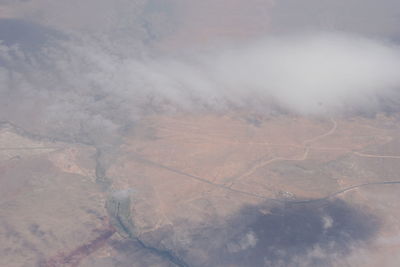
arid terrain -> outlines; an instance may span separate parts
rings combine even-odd
[[[3,123],[0,130],[1,158],[1,266],[261,266],[266,262],[274,266],[312,266],[317,263],[336,266],[393,266],[400,245],[399,212],[399,150],[400,132],[397,115],[379,115],[375,118],[354,117],[350,118],[313,119],[290,115],[268,116],[239,112],[228,114],[184,114],[147,116],[141,120],[140,125],[130,130],[118,146],[100,153],[98,148],[78,143],[67,143],[28,133],[10,123]]]
[[[198,1],[176,0],[0,0],[0,267],[318,267],[400,267],[400,45],[399,1],[393,0],[303,0],[208,0]]]

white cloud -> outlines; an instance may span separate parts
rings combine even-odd
[[[84,100],[87,110],[95,105],[98,113],[107,113],[105,105],[116,102],[135,114],[148,104],[160,107],[193,111],[206,108],[218,110],[233,106],[248,108],[272,109],[274,105],[302,115],[326,115],[357,110],[375,111],[379,109],[382,99],[396,98],[400,85],[400,48],[392,44],[350,35],[335,33],[320,33],[316,34],[279,36],[249,43],[238,47],[223,48],[208,53],[194,54],[189,58],[155,57],[145,59],[132,56],[122,57],[113,51],[98,44],[87,40],[77,43],[72,41],[61,50],[55,50],[47,55],[51,62],[49,71],[34,67],[25,71],[31,87],[42,90],[46,88],[53,90],[62,88],[53,100],[53,105],[59,105],[63,101],[68,101],[69,108],[75,101],[80,109]],[[105,97],[102,102],[96,102],[92,99],[100,95]],[[46,73],[45,80],[42,73]]]
[[[85,52],[85,64],[90,61],[88,73],[82,73],[81,80],[88,79],[99,88],[128,100],[133,104],[145,105],[148,98],[155,99],[158,104],[165,103],[183,110],[196,110],[204,107],[218,109],[233,106],[253,108],[257,106],[267,109],[272,108],[271,103],[293,112],[305,115],[324,115],[355,110],[370,110],[375,111],[380,108],[381,100],[397,96],[400,85],[400,48],[391,44],[357,36],[335,33],[319,33],[315,34],[284,36],[266,39],[235,48],[223,49],[199,56],[193,55],[190,59],[164,58],[141,60],[133,58],[121,60],[116,60],[110,55],[101,51],[89,53]]]

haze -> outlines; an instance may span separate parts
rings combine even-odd
[[[400,234],[396,227],[400,216],[396,210],[398,181],[400,92],[400,0],[215,0],[0,0],[0,187],[4,196],[0,200],[0,217],[6,219],[0,225],[0,266],[26,266],[33,258],[35,266],[181,266],[345,266],[397,266],[399,259],[386,257],[393,251],[398,252]]]

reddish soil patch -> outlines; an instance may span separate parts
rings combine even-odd
[[[74,250],[67,254],[61,253],[53,258],[47,261],[44,266],[47,267],[70,266],[78,266],[81,261],[85,258],[105,245],[107,241],[116,231],[114,228],[110,227],[108,229],[104,229],[99,232],[101,232],[100,236],[93,240],[87,243],[80,246]]]

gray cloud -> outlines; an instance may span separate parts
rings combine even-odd
[[[126,53],[120,50],[120,46],[92,37],[61,39],[51,46],[46,46],[33,57],[23,49],[4,45],[0,56],[4,66],[0,69],[3,87],[0,92],[3,101],[21,103],[24,108],[18,108],[12,104],[4,114],[11,114],[22,122],[28,107],[34,103],[35,113],[40,115],[35,123],[37,128],[50,129],[58,134],[84,136],[83,132],[99,132],[94,129],[104,128],[101,139],[106,139],[119,128],[130,123],[149,111],[183,111],[224,110],[236,107],[268,112],[278,109],[305,115],[328,115],[352,112],[377,112],[399,100],[400,77],[397,72],[400,67],[400,48],[395,44],[352,34],[319,32],[317,33],[279,35],[249,42],[181,56],[154,56],[150,50],[142,50],[143,53]]]
[[[160,108],[174,108],[191,111],[204,107],[216,109],[231,106],[245,107],[250,104],[257,104],[266,108],[272,102],[288,110],[303,114],[321,114],[340,113],[349,109],[378,109],[380,98],[390,98],[396,95],[400,82],[398,71],[400,64],[400,49],[395,45],[357,36],[335,33],[318,33],[316,34],[281,36],[254,42],[238,47],[225,49],[179,58],[166,56],[162,57],[140,58],[130,57],[120,58],[95,43],[86,42],[82,44],[69,43],[61,53],[57,51],[50,55],[53,70],[53,76],[61,80],[59,87],[65,87],[65,91],[84,96],[108,96],[105,100],[116,99],[131,104],[131,109],[142,107],[151,101]]]

